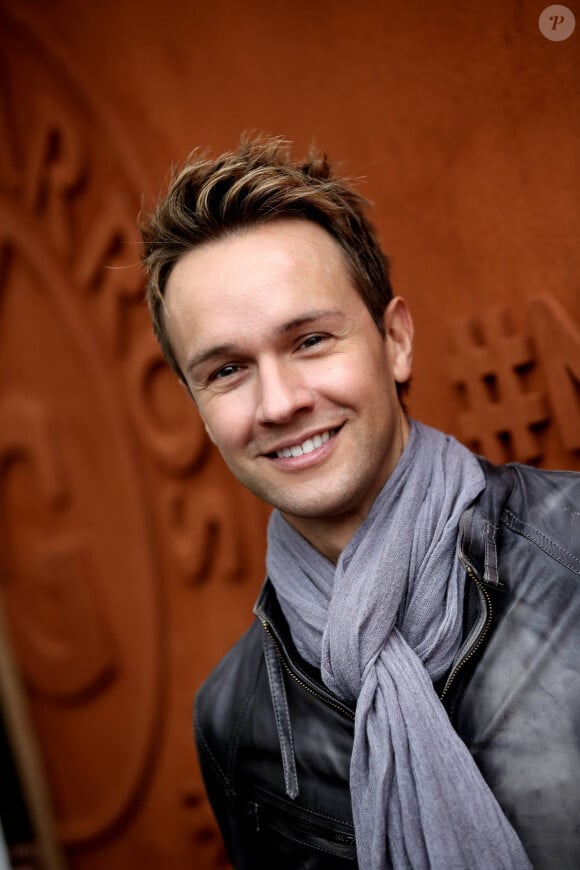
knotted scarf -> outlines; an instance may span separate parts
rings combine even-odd
[[[404,452],[365,520],[342,553],[336,567],[294,530],[277,511],[272,514],[268,531],[267,569],[299,653],[320,670],[325,686],[345,701],[356,702],[350,785],[360,870],[520,870],[531,867],[519,840],[465,746],[453,728],[432,684],[449,670],[461,640],[465,574],[455,552],[460,515],[485,487],[484,477],[476,458],[453,438],[413,421]]]

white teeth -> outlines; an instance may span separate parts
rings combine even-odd
[[[284,448],[276,452],[277,458],[282,458],[295,457],[312,452],[331,438],[331,431],[326,431],[320,435],[316,435],[311,438],[305,440],[302,444]]]

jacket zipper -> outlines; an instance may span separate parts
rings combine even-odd
[[[447,679],[443,689],[440,695],[440,700],[443,702],[458,674],[461,670],[472,658],[479,649],[484,641],[490,629],[493,617],[493,608],[491,598],[485,587],[475,573],[471,566],[466,565],[466,572],[469,577],[475,584],[487,608],[485,621],[477,637],[460,660],[453,668]]]
[[[266,619],[261,619],[262,626],[272,641],[277,654],[285,670],[302,688],[327,705],[333,708],[354,722],[355,716],[348,708],[318,692],[302,680],[292,669],[288,663],[281,649],[277,639],[270,625]]]

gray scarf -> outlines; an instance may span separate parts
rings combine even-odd
[[[325,686],[345,701],[357,701],[350,782],[359,865],[366,870],[509,870],[531,867],[518,838],[481,775],[468,750],[451,725],[431,683],[447,672],[461,644],[464,572],[455,554],[459,516],[484,488],[484,476],[475,457],[452,438],[413,421],[410,437],[400,460],[367,517],[341,555],[336,568],[287,523],[277,511],[272,514],[268,531],[267,569],[298,650],[305,659],[320,669]]]

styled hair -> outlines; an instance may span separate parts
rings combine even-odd
[[[325,154],[310,153],[305,161],[293,161],[291,154],[291,143],[281,137],[253,138],[243,137],[237,150],[212,159],[199,150],[193,152],[181,170],[175,173],[167,194],[141,226],[144,245],[143,262],[148,277],[146,296],[156,337],[169,364],[181,380],[186,381],[171,347],[164,320],[164,294],[171,271],[183,255],[198,246],[250,227],[286,218],[301,218],[319,224],[335,239],[342,250],[355,287],[380,332],[384,335],[383,314],[393,295],[389,277],[389,262],[381,249],[376,231],[365,212],[368,202],[351,187],[346,179],[335,175]]]

